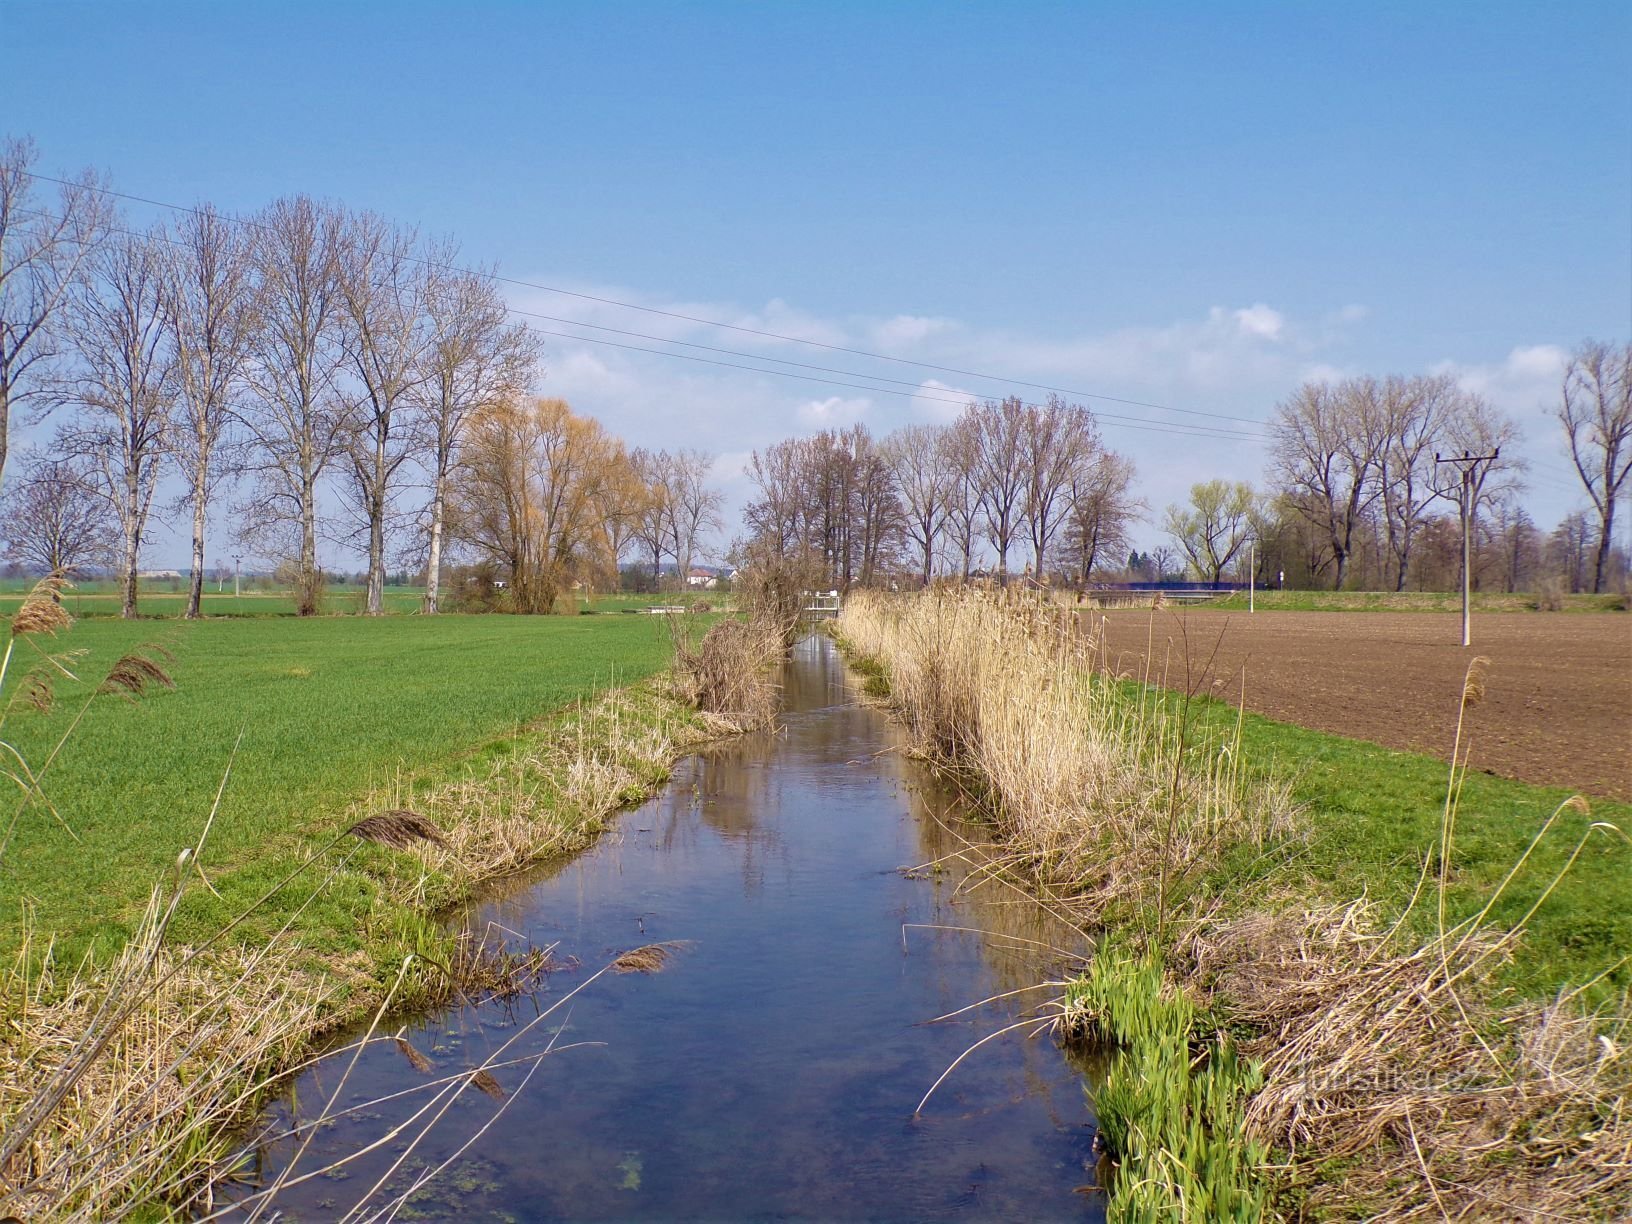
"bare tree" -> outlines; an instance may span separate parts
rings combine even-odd
[[[166,251],[166,320],[174,352],[177,410],[171,440],[192,512],[192,561],[186,618],[200,617],[209,506],[226,468],[221,461],[231,423],[235,397],[240,393],[250,337],[255,325],[250,254],[244,233],[207,204],[180,215]]]
[[[1379,390],[1379,421],[1384,435],[1378,470],[1381,508],[1386,545],[1392,560],[1395,590],[1404,590],[1409,576],[1412,543],[1436,492],[1433,459],[1461,394],[1448,376],[1406,378],[1394,375],[1385,380]]]
[[[254,467],[259,483],[246,512],[256,530],[292,522],[297,532],[297,600],[301,616],[317,612],[320,579],[316,557],[318,483],[331,462],[342,455],[355,429],[354,408],[341,397],[335,378],[343,357],[337,333],[344,301],[339,286],[339,249],[343,219],[339,211],[302,196],[276,200],[256,218],[252,250],[257,284],[257,318],[248,370],[256,401],[241,418],[255,445]]]
[[[944,427],[928,425],[909,425],[887,436],[880,445],[884,459],[890,465],[903,507],[902,522],[904,534],[920,560],[923,583],[928,586],[933,576],[935,551],[946,525],[956,468],[955,459],[949,452],[949,433]]]
[[[974,438],[955,425],[946,436],[944,451],[949,470],[945,535],[948,549],[959,566],[961,581],[969,582],[973,568],[981,509],[977,471],[978,449]]]
[[[4,525],[4,544],[8,557],[38,566],[48,572],[65,574],[113,562],[118,550],[118,536],[108,501],[93,485],[94,475],[83,462],[43,455],[25,456],[20,476],[11,481],[0,500],[0,520]]]
[[[48,380],[39,377],[60,349],[51,321],[83,274],[85,262],[99,240],[106,223],[107,207],[97,179],[88,171],[49,197],[31,170],[38,155],[32,140],[7,139],[0,146],[0,478],[8,457],[12,411],[47,390]]]
[[[1250,483],[1213,480],[1192,485],[1189,509],[1175,505],[1168,508],[1164,528],[1182,551],[1197,574],[1210,583],[1219,583],[1224,571],[1247,542],[1256,499]]]
[[[1615,506],[1632,470],[1632,342],[1618,347],[1600,341],[1586,341],[1572,355],[1564,375],[1560,402],[1553,412],[1563,427],[1573,462],[1597,514],[1598,527],[1592,592],[1602,592],[1612,546]]]
[[[74,351],[74,364],[60,384],[62,397],[79,408],[77,418],[61,434],[62,449],[84,458],[93,468],[118,520],[122,539],[120,570],[123,617],[136,617],[140,554],[166,449],[175,393],[175,354],[167,326],[166,237],[158,230],[146,234],[124,233],[103,242],[90,257],[90,277],[72,291],[64,310],[64,334]]]
[[[523,324],[509,324],[504,300],[487,274],[452,268],[458,252],[450,242],[433,245],[426,256],[432,275],[425,291],[432,338],[425,355],[425,376],[412,390],[426,438],[432,484],[430,511],[427,580],[423,611],[434,614],[438,609],[440,569],[443,551],[448,485],[472,413],[524,395],[533,377],[542,343]]]
[[[1379,404],[1379,388],[1373,379],[1349,379],[1335,386],[1309,382],[1276,407],[1270,424],[1273,460],[1289,501],[1318,528],[1332,559],[1334,590],[1343,587],[1356,542],[1355,536],[1379,491],[1379,476],[1386,436]]]
[[[1068,489],[1068,509],[1062,533],[1066,566],[1074,572],[1079,586],[1085,586],[1101,556],[1117,557],[1131,545],[1130,527],[1143,511],[1143,503],[1131,494],[1134,471],[1132,461],[1114,452],[1100,450],[1080,457],[1072,472]]]
[[[1046,560],[1053,538],[1068,514],[1072,476],[1099,447],[1096,424],[1090,412],[1079,404],[1069,404],[1052,393],[1045,404],[1026,409],[1026,428],[1022,443],[1022,463],[1025,476],[1023,513],[1032,545],[1034,578],[1043,580]]]
[[[668,509],[666,517],[670,550],[675,559],[682,583],[686,580],[702,541],[711,533],[723,530],[723,494],[708,485],[708,475],[714,460],[713,456],[699,450],[683,449],[667,455],[662,467],[665,494],[661,499]]]
[[[632,537],[643,546],[651,560],[651,579],[654,592],[662,587],[662,560],[676,533],[673,528],[675,509],[670,472],[672,457],[667,450],[652,451],[638,448],[630,454],[630,464],[642,491],[635,505],[635,518],[631,530]],[[754,509],[751,505],[749,515],[752,520]],[[754,463],[758,463],[759,457],[756,452]]]
[[[974,448],[973,472],[986,536],[995,549],[999,584],[1007,583],[1007,555],[1020,525],[1028,480],[1025,461],[1028,412],[1017,396],[998,401],[989,400],[969,406],[955,428],[967,431]]]
[[[344,304],[339,329],[346,365],[361,391],[357,428],[347,436],[348,493],[365,522],[368,563],[365,606],[368,615],[382,615],[385,572],[385,537],[399,473],[412,454],[409,422],[410,396],[429,375],[424,359],[432,342],[427,313],[428,279],[424,264],[415,254],[416,236],[371,213],[355,215],[344,228],[337,253],[339,292]]]

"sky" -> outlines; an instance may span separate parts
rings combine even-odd
[[[468,263],[499,268],[510,301],[548,335],[539,393],[560,396],[634,445],[705,448],[734,509],[750,494],[742,466],[755,448],[855,420],[881,434],[908,422],[949,420],[967,397],[1061,391],[1098,412],[1107,444],[1134,459],[1149,517],[1135,534],[1145,548],[1161,543],[1160,512],[1205,478],[1265,479],[1264,420],[1303,380],[1448,371],[1518,420],[1530,469],[1530,512],[1546,528],[1586,501],[1548,410],[1566,353],[1587,337],[1626,342],[1632,328],[1632,5],[1615,3],[758,3],[105,3],[0,1],[0,134],[34,137],[47,174],[94,167],[131,195],[245,212],[301,191],[457,238]],[[781,358],[788,377],[612,347],[605,340],[747,366]],[[183,564],[186,527],[159,533],[152,563]],[[126,201],[133,221],[164,210]],[[665,339],[730,350],[675,349]]]

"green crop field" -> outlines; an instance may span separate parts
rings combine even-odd
[[[86,702],[89,693],[123,652],[154,641],[172,651],[173,690],[153,690],[137,703],[97,696],[45,777],[43,789],[56,814],[37,804],[23,812],[0,856],[0,951],[15,945],[26,907],[39,934],[56,937],[70,953],[120,942],[181,849],[196,842],[241,731],[243,737],[203,861],[211,879],[227,896],[245,895],[335,830],[345,804],[401,774],[433,770],[591,692],[636,681],[665,665],[671,653],[666,626],[659,617],[618,615],[539,617],[449,616],[225,618],[192,622],[87,620],[58,637],[19,640],[6,691],[15,692],[23,670],[39,658],[27,643],[82,653],[70,661],[80,683],[59,682],[56,706],[48,715],[14,703],[0,735],[37,769]],[[14,805],[0,819],[12,824]]]

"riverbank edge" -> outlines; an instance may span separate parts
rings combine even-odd
[[[730,719],[699,713],[682,702],[671,675],[661,674],[545,714],[514,734],[478,745],[460,763],[361,797],[335,823],[361,833],[339,836],[329,861],[312,862],[311,877],[324,872],[312,896],[365,876],[372,895],[349,947],[325,951],[320,933],[291,925],[311,902],[264,916],[271,927],[265,947],[248,947],[255,924],[236,914],[219,925],[232,935],[167,946],[162,935],[181,904],[198,895],[209,910],[205,886],[182,867],[155,888],[148,918],[125,953],[106,965],[28,966],[23,956],[8,985],[20,987],[0,1050],[0,1081],[31,1088],[21,1099],[9,1093],[0,1138],[80,1051],[100,1047],[54,1104],[0,1184],[0,1209],[31,1219],[78,1217],[91,1207],[98,1217],[172,1218],[209,1201],[241,1139],[241,1129],[286,1078],[302,1069],[336,1032],[445,1000],[470,984],[455,979],[462,971],[492,983],[494,963],[464,954],[446,920],[495,881],[528,867],[577,854],[596,840],[617,813],[655,794],[684,756],[740,730]],[[365,830],[380,815],[425,819],[431,835],[382,840]],[[16,1194],[10,1185],[55,1167],[49,1184],[67,1193]],[[90,1151],[107,1173],[74,1168],[74,1150]]]
[[[1365,1174],[1385,1135],[1340,1152],[1323,1152],[1311,1136],[1269,1152],[1262,1136],[1282,1137],[1287,1103],[1254,1098],[1265,1081],[1259,1062],[1236,1055],[1244,1045],[1292,1047],[1298,1037],[1291,1026],[1264,1025],[1264,999],[1242,1007],[1231,990],[1281,985],[1295,993],[1316,988],[1309,979],[1272,983],[1274,964],[1258,981],[1241,963],[1257,949],[1241,946],[1243,933],[1255,927],[1301,954],[1313,977],[1331,966],[1319,964],[1326,942],[1371,942],[1387,948],[1400,927],[1374,934],[1377,917],[1364,899],[1337,907],[1313,893],[1279,897],[1274,912],[1201,915],[1181,937],[1122,932],[1104,941],[1092,970],[1067,986],[1067,1011],[1075,1027],[1128,1053],[1090,1095],[1121,1168],[1110,1184],[1109,1220],[1260,1219],[1270,1210],[1291,1218],[1392,1218],[1393,1204],[1371,1198],[1378,1180],[1368,1175],[1364,1188],[1351,1184],[1355,1173]],[[1428,956],[1439,960],[1443,976],[1422,993],[1453,1004],[1467,1038],[1499,1064],[1501,1053],[1533,1040],[1580,1047],[1598,1041],[1606,1052],[1595,1067],[1619,1078],[1627,1028],[1625,1012],[1592,1015],[1574,1007],[1579,991],[1561,990],[1554,1000],[1500,1004],[1483,996],[1470,972],[1519,932],[1488,932],[1474,926],[1453,930],[1432,949],[1361,954],[1353,966],[1384,977],[1398,965]],[[867,652],[846,636],[843,616],[830,630],[870,698],[887,703],[918,737],[922,756],[974,778],[999,837],[1007,824],[1000,789],[966,754],[926,739],[892,689],[891,661]],[[1625,1124],[1604,1113],[1599,1085],[1600,1132],[1580,1134],[1572,1150],[1593,1146],[1594,1168],[1601,1173],[1607,1148],[1612,1181],[1596,1183],[1584,1172],[1578,1206],[1606,1211],[1626,1178],[1626,1160],[1615,1161]],[[1415,1128],[1400,1161],[1417,1160],[1431,1205],[1445,1209]],[[1537,1062],[1526,1058],[1494,1073],[1522,1083]],[[1106,931],[1105,906],[1091,903],[1087,928]],[[1047,879],[1033,878],[1032,890],[1056,902],[1064,899]],[[1460,978],[1474,993],[1461,999],[1449,988]],[[1174,1152],[1174,1141],[1196,1143],[1193,1154]],[[1568,1159],[1572,1144],[1560,1142],[1559,1156]],[[1445,1192],[1481,1190],[1450,1184]],[[1439,1139],[1424,1129],[1423,1146]],[[1409,1105],[1401,1129],[1412,1125]]]

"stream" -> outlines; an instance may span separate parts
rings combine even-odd
[[[332,1108],[354,1110],[325,1124],[295,1167],[296,1175],[367,1147],[430,1098],[428,1093],[378,1100],[471,1067],[512,1041],[504,1060],[553,1052],[495,1070],[492,1096],[468,1086],[372,1201],[384,1205],[422,1170],[464,1153],[407,1200],[397,1218],[481,1220],[1090,1220],[1103,1218],[1103,1198],[1083,1188],[1094,1180],[1093,1119],[1083,1088],[1088,1069],[1043,1035],[1016,1031],[986,1043],[961,1062],[915,1117],[920,1097],[976,1041],[1022,1019],[1053,992],[1032,990],[932,1025],[934,1017],[1056,977],[1082,938],[1003,883],[960,888],[974,862],[946,857],[984,836],[924,766],[907,758],[903,733],[881,711],[862,705],[833,645],[819,635],[800,642],[788,664],[778,731],[733,740],[679,764],[670,783],[582,855],[503,883],[502,893],[474,908],[467,921],[576,959],[579,967],[551,972],[536,995],[417,1018],[405,1034],[433,1065],[417,1072],[389,1041],[364,1049]],[[395,1138],[338,1170],[287,1187],[276,1202],[284,1220],[335,1219],[385,1176],[405,1144]],[[321,1112],[350,1054],[308,1072],[275,1110],[283,1122]],[[621,952],[674,940],[663,972],[590,976]],[[294,1153],[289,1140],[262,1150],[259,1175],[270,1180]]]

